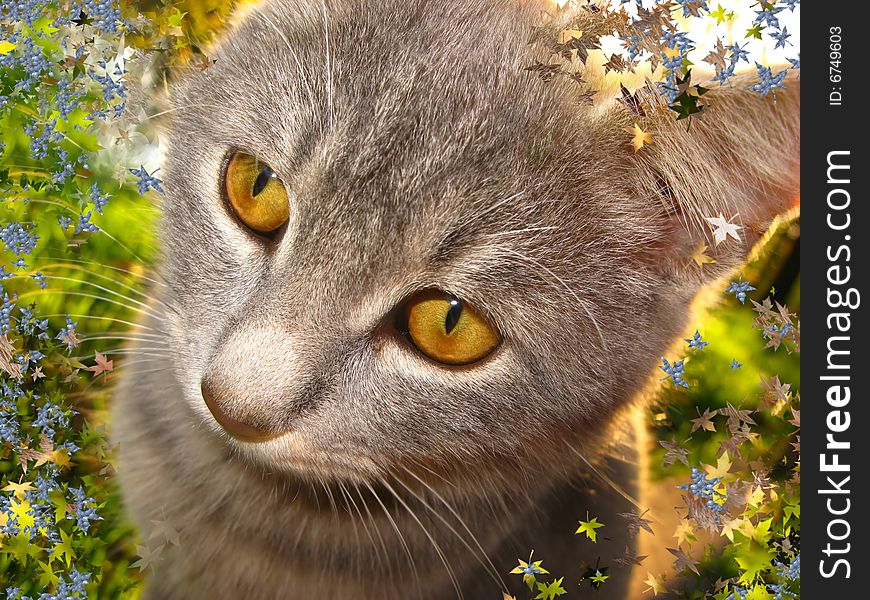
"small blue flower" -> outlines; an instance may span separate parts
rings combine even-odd
[[[703,349],[710,344],[702,340],[702,337],[697,329],[693,337],[685,339],[690,349],[704,350]]]
[[[103,209],[109,200],[109,195],[104,194],[97,183],[92,183],[90,198],[94,205],[94,209],[101,215],[103,214]]]
[[[162,181],[154,176],[158,169],[150,174],[147,171],[144,166],[140,165],[140,169],[129,169],[130,172],[138,177],[138,190],[141,196],[149,191],[149,189],[153,189],[163,194],[163,190],[161,186]]]
[[[729,286],[726,288],[725,293],[734,293],[736,297],[742,304],[745,303],[747,292],[756,290],[756,288],[752,287],[749,282],[743,280],[741,275],[737,282],[731,282]]]
[[[743,61],[749,62],[749,55],[748,50],[745,49],[748,44],[747,42],[742,48],[736,41],[734,44],[726,47],[727,49],[731,51],[731,59],[736,62]]]
[[[689,387],[688,383],[683,379],[684,369],[684,359],[682,360],[676,361],[672,364],[669,363],[666,358],[662,356],[661,358],[663,365],[658,367],[667,374],[667,377],[661,379],[664,380],[670,378],[675,386],[679,386],[687,388]]]
[[[20,256],[24,254],[30,254],[37,244],[39,237],[25,230],[21,223],[13,222],[8,224],[5,228],[0,228],[0,238],[4,243],[7,249],[14,254]]]
[[[714,490],[722,480],[722,477],[708,478],[705,473],[696,467],[692,467],[692,471],[691,475],[692,483],[678,486],[679,489],[687,490],[695,496],[706,501],[706,507],[718,515],[724,512],[725,508],[720,502],[724,497]]]
[[[783,27],[781,31],[777,31],[768,35],[777,41],[777,42],[774,48],[775,49],[780,47],[785,48],[786,44],[793,45],[788,39],[792,35],[787,32],[787,27]]]
[[[765,67],[756,62],[757,73],[760,81],[749,88],[750,91],[757,92],[761,97],[765,96],[769,93],[773,93],[775,101],[775,90],[780,89],[784,87],[784,79],[789,69],[784,69],[774,75],[770,67]]]
[[[92,216],[92,211],[88,211],[88,212],[79,216],[78,222],[74,231],[74,235],[82,232],[93,233],[99,232],[99,228],[94,224],[90,223],[90,219]]]

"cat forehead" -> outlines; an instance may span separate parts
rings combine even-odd
[[[458,249],[479,243],[481,232],[522,228],[524,222],[550,223],[554,215],[577,222],[577,215],[596,212],[591,178],[603,169],[595,127],[576,102],[566,101],[559,82],[544,83],[524,69],[535,54],[528,41],[532,13],[505,3],[453,0],[438,4],[442,12],[418,10],[435,5],[422,1],[374,3],[359,1],[334,4],[275,2],[253,6],[220,45],[214,66],[182,83],[176,104],[186,107],[176,119],[170,172],[188,179],[206,145],[213,156],[241,150],[255,154],[281,174],[303,209],[304,225],[348,239],[394,239],[396,244],[418,246],[421,253],[446,262]],[[201,175],[208,179],[218,177],[212,167]],[[572,204],[570,211],[553,209],[555,204]]]
[[[516,140],[518,129],[535,121],[558,121],[551,113],[558,112],[550,93],[525,68],[541,55],[527,42],[535,12],[526,3],[449,0],[437,5],[420,0],[407,2],[354,0],[339,2],[268,2],[252,5],[211,55],[216,62],[203,73],[194,73],[178,84],[173,95],[175,105],[203,107],[202,117],[214,120],[215,113],[223,115],[222,130],[262,137],[291,136],[293,143],[312,142],[326,130],[358,137],[364,129],[375,130],[394,140],[412,133],[451,142],[454,149],[474,141],[473,136],[502,134]],[[575,104],[572,116],[580,112]]]

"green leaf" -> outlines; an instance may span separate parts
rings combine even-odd
[[[762,31],[761,25],[755,25],[748,29],[744,39],[753,38],[761,40],[762,36],[761,29]]]
[[[563,577],[548,584],[542,583],[537,584],[539,595],[535,596],[535,600],[553,600],[555,597],[563,595],[567,593],[565,589],[561,587],[564,577]]]
[[[590,520],[587,512],[587,521],[579,521],[580,527],[576,530],[575,534],[579,534],[584,533],[593,543],[597,543],[597,533],[595,530],[604,526],[603,523],[598,522],[597,517],[594,517]]]
[[[741,584],[750,583],[758,579],[771,568],[771,560],[776,554],[769,548],[750,543],[742,548],[735,558],[738,564],[743,572],[740,576],[739,581]]]

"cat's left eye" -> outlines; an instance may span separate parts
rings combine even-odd
[[[247,226],[256,232],[263,234],[268,234],[275,231],[289,220],[289,201],[286,189],[283,183],[268,165],[248,154],[236,152],[230,159],[225,172],[225,186],[226,196],[235,215]]]
[[[428,291],[418,294],[405,305],[401,315],[401,327],[414,345],[422,354],[439,363],[450,365],[467,365],[481,360],[493,352],[502,339],[495,327],[470,305],[462,300],[444,292]]]

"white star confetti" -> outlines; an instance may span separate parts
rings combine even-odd
[[[717,217],[705,217],[705,219],[713,230],[714,241],[717,246],[729,237],[733,237],[737,241],[741,241],[739,233],[741,226],[730,222],[724,218],[721,211]]]

